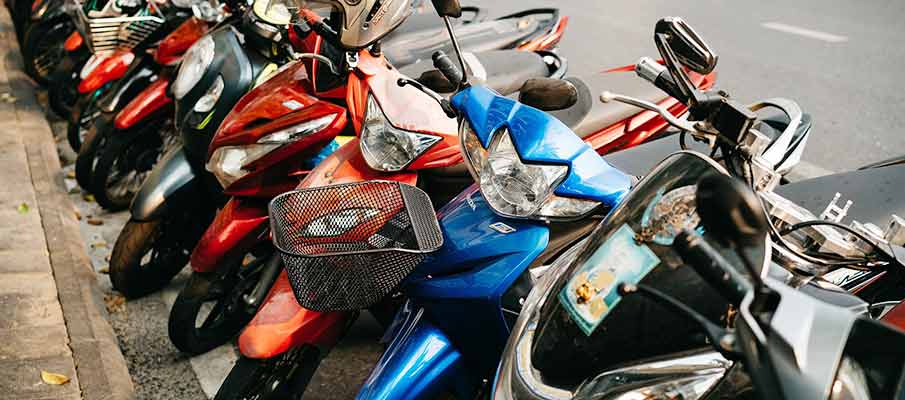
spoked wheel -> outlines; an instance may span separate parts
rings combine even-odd
[[[161,219],[147,222],[130,220],[122,229],[112,252],[110,263],[110,278],[114,289],[129,298],[137,298],[158,290],[167,284],[188,262],[191,249],[200,237],[209,220],[201,221],[200,211],[168,214]]]
[[[75,152],[79,151],[82,143],[98,117],[102,114],[96,100],[100,97],[101,91],[99,90],[95,92],[85,95],[81,95],[75,103],[70,111],[67,130],[67,138],[70,145]]]
[[[57,18],[39,21],[29,26],[25,32],[22,44],[23,61],[26,73],[41,85],[46,85],[52,72],[65,55],[66,51],[63,47],[65,39],[76,29],[69,15]]]
[[[140,132],[125,132],[114,130],[103,139],[96,150],[96,160],[91,173],[91,185],[90,189],[99,205],[113,211],[127,208],[145,180],[164,153],[178,146],[180,141],[173,131],[172,122],[164,121],[162,127],[158,124],[147,124]],[[165,132],[156,132],[160,128],[170,128]]]
[[[251,320],[258,308],[250,304],[247,300],[259,282],[272,254],[262,255],[260,258],[248,253],[242,258],[226,262],[215,272],[193,272],[192,276],[175,301],[169,315],[168,331],[172,343],[182,352],[194,355],[206,352],[229,341]]]
[[[314,346],[304,346],[292,349],[278,356],[269,359],[259,360],[240,357],[219,389],[214,400],[260,400],[283,399],[301,399],[305,389],[310,381],[320,362],[320,353]]]

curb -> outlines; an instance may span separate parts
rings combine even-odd
[[[0,14],[4,28],[3,35],[9,50],[4,62],[11,90],[16,97],[15,110],[25,146],[28,164],[32,179],[59,300],[61,304],[82,399],[131,399],[134,390],[129,373],[114,332],[110,325],[97,279],[84,248],[74,205],[68,199],[53,135],[43,110],[36,101],[33,85],[21,69],[22,61],[15,35],[12,31],[8,12],[4,9]]]

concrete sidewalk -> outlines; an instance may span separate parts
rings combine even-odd
[[[106,316],[102,298],[82,243],[76,214],[66,195],[60,165],[51,130],[35,99],[33,83],[22,73],[20,53],[8,12],[5,7],[0,7],[0,124],[0,397],[11,399],[125,399],[131,397],[133,389],[126,365]],[[70,382],[53,386],[42,380],[42,371],[65,375]]]

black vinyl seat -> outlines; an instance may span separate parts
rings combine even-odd
[[[504,95],[508,95],[517,92],[525,81],[532,78],[547,77],[551,74],[550,68],[541,55],[537,53],[512,50],[495,50],[473,53],[464,53],[466,64],[469,69],[470,83],[484,85]],[[400,72],[407,76],[418,80],[440,93],[448,94],[452,92],[452,88],[447,81],[438,75],[439,74],[429,62],[420,62],[400,68]]]

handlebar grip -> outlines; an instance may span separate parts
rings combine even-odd
[[[638,62],[635,67],[637,75],[652,83],[658,88],[673,97],[677,99],[683,103],[687,103],[689,99],[682,93],[674,79],[665,66],[648,57],[643,57]]]
[[[693,231],[683,230],[676,238],[674,242],[674,248],[686,264],[690,265],[706,282],[733,304],[739,304],[744,297],[752,288],[750,281],[732,265],[712,246],[702,237]]]
[[[432,57],[434,67],[440,71],[446,79],[450,81],[454,86],[458,86],[464,79],[463,71],[461,71],[455,63],[442,51],[436,51]]]

